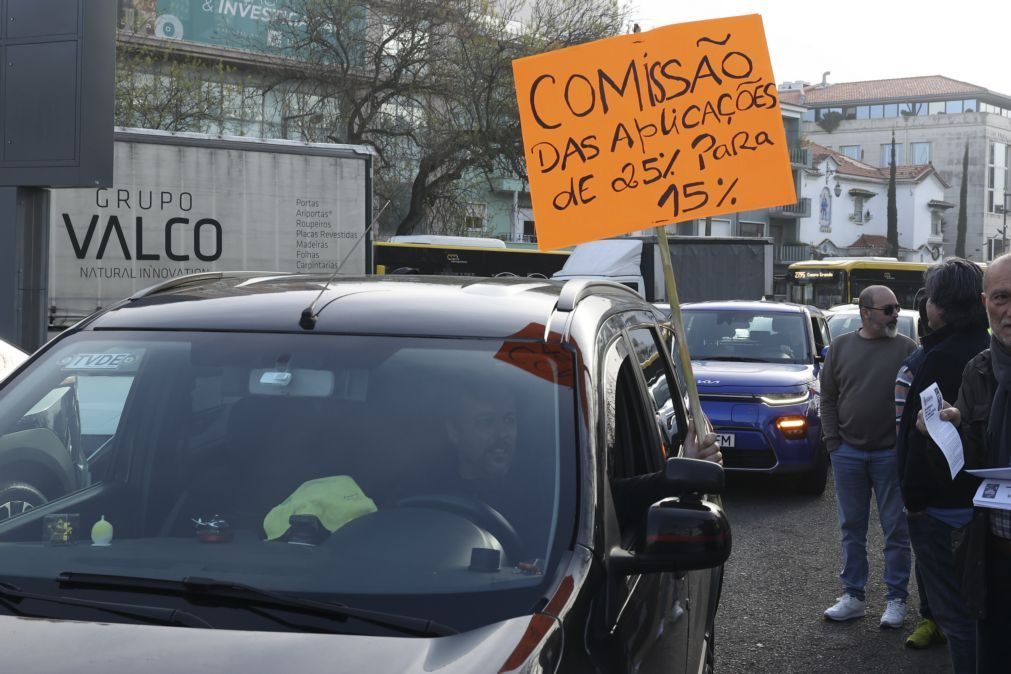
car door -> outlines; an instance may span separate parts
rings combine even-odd
[[[669,443],[661,441],[660,420],[676,429],[682,428],[684,417],[675,397],[673,412],[659,408],[643,374],[644,369],[650,373],[649,380],[658,391],[665,384],[672,391],[670,380],[662,382],[654,374],[665,367],[656,345],[656,327],[647,313],[624,315],[622,331],[604,349],[601,383],[601,444],[606,456],[606,478],[614,498],[620,541],[607,541],[633,551],[642,543],[645,512],[640,506],[623,510],[619,482],[662,470]],[[621,608],[607,629],[614,637],[613,646],[622,651],[621,660],[630,672],[685,672],[689,633],[689,583],[686,574],[656,573],[626,576],[619,584],[623,593]]]
[[[714,643],[715,614],[718,606],[722,583],[723,567],[693,571],[686,574],[689,593],[686,603],[689,615],[689,642],[687,654],[687,670],[691,672],[699,671],[701,662],[713,653]],[[659,346],[659,366],[654,367],[652,376],[644,368],[643,373],[645,377],[665,377],[669,383],[667,387],[672,393],[671,401],[655,400],[661,408],[668,405],[676,409],[680,425],[669,433],[670,446],[674,456],[681,454],[686,437],[689,403],[687,391],[686,376],[677,359],[677,338],[670,326],[660,326],[658,332],[650,331],[650,336],[654,338]],[[707,500],[723,505],[719,495],[707,495]],[[660,387],[650,386],[651,390],[659,390]]]

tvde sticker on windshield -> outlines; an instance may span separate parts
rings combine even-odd
[[[63,369],[86,370],[116,370],[126,368],[132,369],[137,360],[137,356],[132,353],[84,353],[64,358],[61,362]]]

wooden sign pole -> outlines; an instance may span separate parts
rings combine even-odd
[[[685,374],[691,414],[694,421],[697,441],[697,447],[701,448],[704,438],[708,431],[698,394],[697,387],[692,368],[680,306],[666,231],[663,226],[658,226],[656,230],[664,273],[667,298],[671,311],[670,321],[678,347],[678,358]]]

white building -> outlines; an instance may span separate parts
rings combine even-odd
[[[799,219],[798,241],[813,247],[820,256],[846,256],[889,255],[887,240],[887,212],[889,169],[869,165],[822,146],[808,144],[812,157],[811,167],[801,173],[799,189],[802,198],[810,198],[811,214]],[[901,165],[896,167],[896,208],[898,217],[899,259],[909,261],[932,261],[944,256],[945,231],[953,239],[955,222],[949,211],[955,205],[944,200],[944,193],[949,186],[930,164],[920,165]]]

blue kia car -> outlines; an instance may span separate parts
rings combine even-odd
[[[820,395],[818,377],[824,350],[831,340],[824,314],[815,307],[786,303],[759,301],[720,301],[684,305],[683,312],[688,345],[702,406],[719,436],[727,470],[783,475],[797,492],[816,495],[824,492],[829,459],[821,435],[819,415]]]

